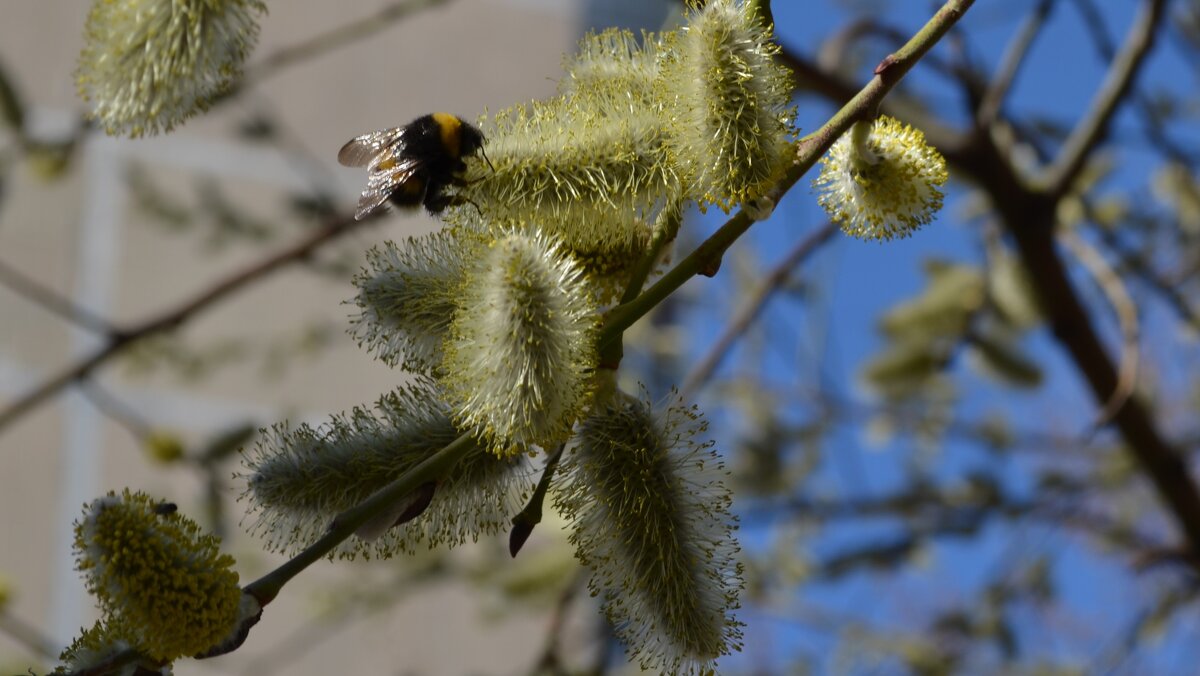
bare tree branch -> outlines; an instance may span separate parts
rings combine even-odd
[[[1077,177],[1091,154],[1105,138],[1112,120],[1120,106],[1126,101],[1141,67],[1154,44],[1153,38],[1162,22],[1166,4],[1165,0],[1147,0],[1128,34],[1124,45],[1113,61],[1103,83],[1085,117],[1076,125],[1053,164],[1047,171],[1043,181],[1047,193],[1057,196],[1065,193]]]
[[[1102,254],[1071,230],[1059,234],[1060,240],[1088,271],[1108,299],[1119,321],[1122,337],[1122,348],[1118,380],[1115,388],[1097,416],[1092,433],[1107,423],[1115,412],[1121,408],[1133,393],[1136,385],[1140,359],[1139,344],[1140,332],[1136,306],[1121,279],[1104,258]]]
[[[744,335],[758,318],[774,294],[791,278],[792,272],[823,244],[829,241],[838,229],[834,223],[827,223],[798,242],[786,256],[771,269],[745,301],[737,313],[703,357],[698,360],[680,387],[680,395],[685,401],[691,399],[697,389],[709,380],[738,339]]]
[[[104,318],[83,307],[76,305],[55,291],[0,260],[0,284],[54,314],[84,329],[101,334],[113,334],[116,329]]]
[[[976,114],[977,125],[987,127],[997,120],[1004,101],[1021,66],[1024,62],[1036,37],[1044,26],[1054,5],[1055,0],[1040,0],[1006,48],[996,72],[984,94]]]
[[[1152,99],[1141,92],[1135,85],[1132,95],[1143,124],[1143,131],[1152,145],[1171,159],[1189,166],[1193,166],[1200,161],[1200,155],[1182,148],[1167,137],[1163,122]],[[1099,9],[1092,0],[1074,0],[1076,7],[1082,16],[1100,56],[1106,60],[1113,60],[1116,53],[1116,47],[1108,33]]]
[[[281,48],[249,67],[243,77],[230,89],[237,90],[256,83],[285,68],[363,39],[388,28],[395,22],[415,12],[444,4],[449,0],[402,0],[387,4],[371,15],[349,22],[297,43]]]
[[[1028,191],[1015,175],[996,170],[1004,164],[990,161],[987,166],[971,166],[968,170],[983,182],[1003,220],[1030,275],[1036,294],[1056,340],[1070,356],[1076,368],[1086,380],[1098,404],[1103,407],[1117,388],[1120,378],[1092,323],[1092,318],[1073,287],[1065,266],[1055,246],[1054,229],[1058,200],[1049,196]],[[1192,548],[1200,551],[1200,493],[1182,453],[1169,442],[1158,427],[1144,401],[1134,393],[1112,417],[1112,421],[1143,470],[1149,477]],[[997,155],[1002,151],[990,145],[980,150],[986,155]]]
[[[370,221],[356,221],[348,216],[328,223],[282,251],[272,254],[228,276],[160,315],[148,319],[129,328],[112,331],[106,344],[50,377],[0,411],[0,431],[19,418],[68,386],[91,374],[95,369],[122,353],[143,338],[178,327],[202,311],[240,290],[295,262],[305,260],[326,243],[356,229],[359,225]]]

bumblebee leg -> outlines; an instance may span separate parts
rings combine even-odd
[[[439,213],[447,208],[459,206],[466,204],[473,205],[482,218],[483,213],[480,207],[473,200],[461,195],[455,195],[439,194],[430,198],[425,202],[427,209],[433,213]]]
[[[465,187],[473,185],[485,180],[488,176],[481,176],[472,180],[468,180],[460,174],[453,174],[446,183],[458,187]]]

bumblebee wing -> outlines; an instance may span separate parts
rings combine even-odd
[[[405,131],[405,127],[393,127],[358,136],[348,142],[339,150],[337,158],[340,164],[349,167],[361,167],[370,164],[390,147],[401,141]]]
[[[355,220],[361,220],[381,207],[396,190],[406,185],[421,168],[425,166],[425,163],[413,157],[395,157],[377,158],[371,162],[367,186],[361,194],[355,213]],[[426,187],[423,181],[419,188],[423,192]]]

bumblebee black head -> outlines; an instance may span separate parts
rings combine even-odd
[[[462,156],[469,156],[481,150],[484,142],[483,134],[475,127],[462,121],[461,132],[461,152]]]
[[[480,131],[476,128],[470,125],[464,123],[463,134],[463,142],[464,154],[472,154],[477,151],[483,158],[494,173],[494,167],[487,156],[483,148],[485,139]],[[470,147],[470,150],[465,150]]]

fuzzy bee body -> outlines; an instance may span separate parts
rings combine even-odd
[[[356,220],[361,220],[385,205],[388,201],[403,207],[423,206],[434,215],[459,202],[454,196],[445,194],[447,186],[463,184],[462,172],[466,170],[465,158],[481,153],[484,139],[480,131],[457,116],[440,112],[422,116],[406,125],[377,131],[359,136],[346,143],[338,153],[338,160],[343,166],[368,168],[368,183],[361,195],[355,213]]]

